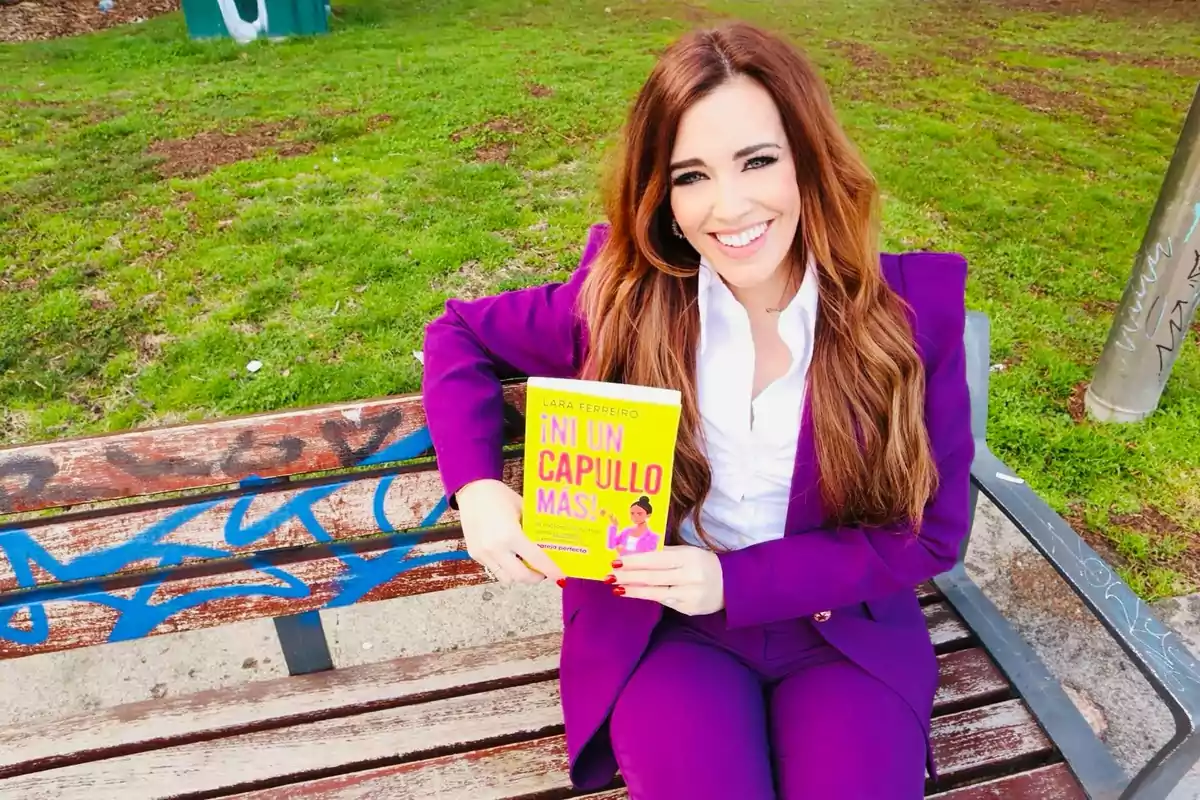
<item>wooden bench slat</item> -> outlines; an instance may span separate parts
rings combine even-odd
[[[129,800],[132,792],[138,797],[155,798],[175,795],[182,786],[190,793],[205,793],[277,783],[337,771],[348,771],[388,761],[408,760],[437,752],[458,751],[500,741],[547,735],[561,730],[562,719],[557,681],[547,681],[412,705],[211,740],[11,778],[0,784],[5,794],[29,800]]]
[[[560,734],[536,740],[493,747],[461,754],[457,754],[256,791],[235,795],[242,800],[290,800],[319,797],[323,800],[362,800],[366,798],[436,798],[440,800],[504,800],[544,792],[570,790],[565,740]]]
[[[928,800],[1087,800],[1085,794],[1065,764],[1056,764],[988,782],[928,796]],[[628,791],[623,788],[581,796],[578,800],[628,800]]]
[[[304,560],[303,552],[259,557],[258,568],[197,574],[172,580],[130,578],[124,583],[87,585],[62,595],[43,596],[36,594],[0,597],[0,660],[42,653],[222,625],[233,621],[281,616],[358,602],[371,602],[487,582],[489,578],[474,561],[467,559],[461,538],[419,542],[413,546]],[[970,631],[943,601],[923,608],[934,644],[942,651],[970,641]]]
[[[1087,800],[1086,795],[1067,766],[1061,763],[1035,769],[1031,771],[928,796],[930,800]]]
[[[0,514],[20,512],[237,483],[251,477],[272,478],[413,458],[428,448],[428,435],[412,436],[426,427],[421,395],[408,395],[358,402],[283,411],[5,448],[0,448]],[[524,383],[505,386],[505,399],[518,410],[524,410]]]
[[[92,514],[71,515],[0,532],[0,572],[0,591],[94,579],[178,564],[185,556],[189,564],[259,552],[421,529],[458,522],[458,514],[446,506],[441,478],[431,463],[424,468],[389,474],[318,480],[297,485],[241,491],[191,504],[172,502]],[[505,465],[505,482],[520,491],[523,472],[519,459],[509,459]]]
[[[397,700],[453,694],[459,686],[545,676],[556,665],[559,636],[552,636],[287,679],[164,702],[147,702],[25,730],[0,731],[0,754],[11,775],[13,763],[25,762],[22,768],[43,767],[72,757],[63,747],[63,731],[71,731],[77,752],[92,747],[88,755],[114,758],[56,768],[5,780],[3,787],[30,798],[127,798],[130,785],[154,797],[185,780],[191,791],[215,791],[238,785],[272,783],[321,771],[345,770],[441,749],[464,748],[482,741],[534,736],[562,725],[555,680],[399,706]],[[1041,745],[1040,732],[1017,700],[934,719],[935,748],[946,777],[981,767],[978,753],[960,752],[959,743],[964,737],[993,764],[1029,757]],[[970,694],[982,700],[1005,686],[983,651],[967,650],[940,656],[942,679],[936,707],[965,700]],[[123,756],[112,752],[114,742],[118,753],[149,746],[157,749]],[[402,790],[389,784],[375,789],[390,792]],[[172,737],[182,744],[163,748]]]
[[[559,633],[533,637],[443,653],[409,657],[308,675],[278,678],[175,698],[149,700],[44,723],[0,728],[0,777],[104,757],[166,747],[205,738],[233,736],[241,732],[293,725],[420,701],[424,698],[477,691],[500,685],[546,679],[556,673],[561,641]],[[1007,683],[984,651],[976,648],[939,656],[940,681],[934,712],[990,700],[1007,690]]]
[[[564,791],[570,788],[566,772],[565,741],[560,735],[544,738],[320,779],[237,795],[244,800],[290,800],[315,796],[327,800],[359,800],[364,797],[437,797],[441,800],[506,800],[531,794]],[[1038,726],[1019,701],[1010,701],[935,720],[932,736],[941,774],[950,778],[979,768],[978,758],[950,739],[960,736],[993,755],[1005,747],[1003,764],[1034,756],[1047,748]]]
[[[948,603],[943,601],[922,607],[934,647],[940,652],[944,652],[949,648],[961,646],[971,640],[972,635],[969,629]]]
[[[941,714],[953,710],[1007,698],[1011,693],[1011,686],[985,650],[980,647],[938,655],[939,671],[939,684],[934,703],[934,714]]]
[[[301,554],[285,553],[259,557],[253,564],[233,572],[204,572],[161,582],[156,578],[132,578],[74,588],[65,596],[31,593],[28,598],[13,594],[0,603],[0,629],[7,621],[9,630],[0,633],[0,659],[222,625],[235,621],[283,616],[327,607],[382,600],[486,582],[487,577],[475,562],[467,559],[461,538],[420,542],[414,545],[300,561]]]
[[[184,696],[144,701],[41,723],[0,728],[0,777],[86,759],[255,730],[302,723],[421,701],[425,699],[544,679],[557,674],[561,635],[548,634],[447,652],[422,655],[304,675],[276,678]]]
[[[0,488],[0,513],[19,512],[236,483],[252,476],[267,478],[356,466],[366,458],[389,448],[426,425],[420,396],[407,396],[245,416],[100,436],[67,439],[0,450]]]
[[[220,625],[235,621],[292,614],[333,606],[393,598],[486,582],[487,577],[475,562],[466,559],[460,538],[420,542],[414,537],[400,546],[371,553],[329,556],[320,544],[315,551],[279,552],[255,556],[254,568],[243,563],[238,570],[216,562],[210,571],[182,568],[178,574],[133,575],[109,581],[0,595],[0,660],[41,653]],[[944,601],[923,606],[933,641],[942,651],[969,641],[970,632]],[[370,550],[382,541],[355,544]]]
[[[1015,699],[934,718],[932,726],[933,747],[940,780],[962,779],[977,771],[990,770],[1052,754],[1053,746],[1022,701]]]
[[[916,589],[916,593],[919,601],[923,603],[931,602],[942,598],[941,592],[932,581],[920,584]]]

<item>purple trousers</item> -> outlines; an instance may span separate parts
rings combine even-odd
[[[924,796],[926,740],[915,716],[900,695],[850,661],[825,642],[808,618],[732,630],[726,629],[723,613],[691,618],[667,610],[640,662],[616,701],[609,723],[614,753],[632,800],[773,800],[919,800]],[[863,697],[870,697],[871,717],[862,717]]]

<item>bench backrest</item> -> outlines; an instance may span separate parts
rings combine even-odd
[[[0,449],[0,659],[213,626],[246,619],[282,616],[476,583],[486,578],[466,556],[436,470],[420,396],[408,396]],[[506,386],[508,417],[518,421],[524,404],[524,387]],[[520,486],[520,462],[509,459],[505,479]],[[509,426],[516,441],[520,426]]]
[[[0,449],[0,659],[214,626],[253,618],[304,619],[319,632],[317,610],[485,582],[487,576],[465,555],[455,512],[448,507],[434,462],[420,397],[415,395]],[[979,442],[986,436],[989,331],[985,315],[970,314],[966,337],[973,431]],[[280,628],[292,672],[329,668],[322,636],[307,645]],[[510,443],[519,444],[525,389],[519,382],[505,387]],[[522,480],[519,450],[505,460],[505,479],[519,491]]]

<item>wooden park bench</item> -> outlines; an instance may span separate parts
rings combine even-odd
[[[24,800],[174,797],[321,798],[559,798],[571,796],[557,693],[558,634],[334,670],[318,610],[482,583],[487,578],[465,553],[434,467],[420,396],[409,396],[0,449],[0,658],[15,658],[267,617],[273,618],[291,676],[47,720],[24,720],[0,732],[0,797]],[[1044,667],[959,567],[917,588],[942,667],[932,735],[941,775],[927,795],[944,800],[1118,798],[1162,798],[1197,759],[1200,668],[1182,644],[1075,533],[986,449],[984,442],[988,369],[988,320],[972,314],[968,334],[973,426],[979,442],[973,480],[1046,556],[1108,628],[1172,709],[1179,732],[1131,784]],[[506,387],[513,438],[520,432],[523,386]],[[520,486],[518,450],[507,461],[507,480]],[[618,783],[593,799],[626,797]]]

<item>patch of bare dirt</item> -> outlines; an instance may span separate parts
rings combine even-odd
[[[1115,568],[1127,565],[1127,559],[1120,555],[1110,540],[1102,533],[1090,527],[1084,519],[1081,510],[1078,505],[1072,505],[1062,517],[1074,531],[1108,564]]]
[[[280,138],[280,134],[295,127],[293,123],[267,123],[254,126],[232,133],[220,131],[206,131],[187,138],[159,141],[151,145],[148,152],[162,160],[155,166],[158,174],[165,178],[180,176],[188,177],[205,174],[218,167],[255,158],[264,151],[274,150],[281,156],[289,157],[305,154],[314,149],[314,143],[289,141]]]
[[[923,78],[934,77],[941,73],[938,67],[930,60],[918,57],[913,58],[908,58],[903,61],[901,70],[907,77],[914,78]]]
[[[1173,535],[1178,536],[1185,535],[1186,531],[1176,522],[1168,517],[1159,510],[1151,506],[1147,506],[1137,513],[1116,515],[1110,515],[1109,521],[1118,526],[1128,528],[1152,536]]]
[[[1103,108],[1087,97],[1079,93],[1054,89],[1022,79],[1015,79],[992,85],[992,90],[1005,96],[1032,110],[1047,114],[1054,115],[1062,112],[1079,113],[1097,123],[1106,122],[1107,116]]]
[[[140,22],[159,15],[180,10],[180,0],[113,0],[113,8],[107,12],[101,11],[97,0],[20,0],[14,4],[0,2],[0,42],[16,42],[51,39],[82,34],[126,24]]]
[[[394,120],[393,116],[386,113],[373,116],[367,120],[366,129],[369,132],[373,132],[381,128],[391,124]]]
[[[866,71],[870,75],[877,75],[891,71],[891,63],[888,57],[868,44],[860,42],[841,40],[828,41],[829,47],[845,56],[856,68]]]
[[[1118,305],[1115,301],[1103,300],[1087,300],[1082,303],[1083,309],[1093,316],[1110,316],[1115,313]]]
[[[469,137],[482,141],[474,150],[474,160],[481,163],[506,163],[514,148],[511,138],[524,133],[524,128],[516,121],[506,117],[498,117],[459,130],[450,135],[450,140],[457,143]]]
[[[996,41],[986,36],[974,36],[952,44],[945,49],[946,54],[959,63],[971,63],[993,52],[996,48]]]
[[[136,341],[136,350],[140,364],[147,365],[154,362],[161,356],[164,346],[174,339],[168,334],[160,333],[158,334],[145,334]]]
[[[100,311],[106,311],[114,309],[116,305],[106,291],[102,289],[94,287],[90,287],[84,290],[83,295],[93,310]]]
[[[672,19],[686,22],[697,28],[712,27],[727,18],[719,12],[695,3],[666,0],[642,0],[638,2],[614,4],[612,8],[605,10],[614,17],[626,19],[632,18],[649,21]]]
[[[896,107],[906,107],[906,103],[890,95],[903,86],[904,82],[938,75],[939,70],[933,62],[922,57],[892,58],[866,42],[843,40],[831,40],[825,43],[829,49],[847,59],[858,72],[838,88],[841,93],[853,100],[877,100],[885,99]]]
[[[1152,559],[1160,566],[1180,572],[1192,583],[1200,581],[1200,534],[1184,527],[1154,507],[1147,505],[1140,512],[1128,514],[1110,515],[1109,520],[1114,525],[1132,530],[1147,536],[1153,542],[1168,536],[1183,540],[1186,549],[1180,554],[1172,558],[1162,558]]]
[[[0,409],[0,446],[7,445],[14,445],[28,441],[32,426],[29,412]]]
[[[486,145],[480,147],[475,150],[475,160],[481,163],[506,163],[511,154],[513,149],[513,144],[506,142]]]
[[[497,117],[482,123],[475,124],[451,133],[450,140],[457,143],[465,138],[485,133],[518,135],[524,132],[522,126],[512,119],[505,117]]]
[[[1083,424],[1087,419],[1085,403],[1085,395],[1089,385],[1087,381],[1082,381],[1074,387],[1068,399],[1067,406],[1068,413],[1076,424]]]
[[[526,85],[526,89],[530,95],[536,98],[544,98],[552,96],[554,93],[552,89],[544,85],[531,82]]]
[[[1163,69],[1184,76],[1200,76],[1200,57],[1164,56],[1151,56],[1111,51],[1103,51],[1056,46],[1043,48],[1043,53],[1080,59],[1088,61],[1104,61],[1111,64]],[[1200,19],[1200,1],[1194,7],[1198,19]]]
[[[1007,9],[1069,15],[1091,15],[1109,18],[1119,17],[1141,19],[1157,19],[1179,21],[1195,21],[1200,15],[1200,4],[1195,0],[988,0],[993,4]]]

